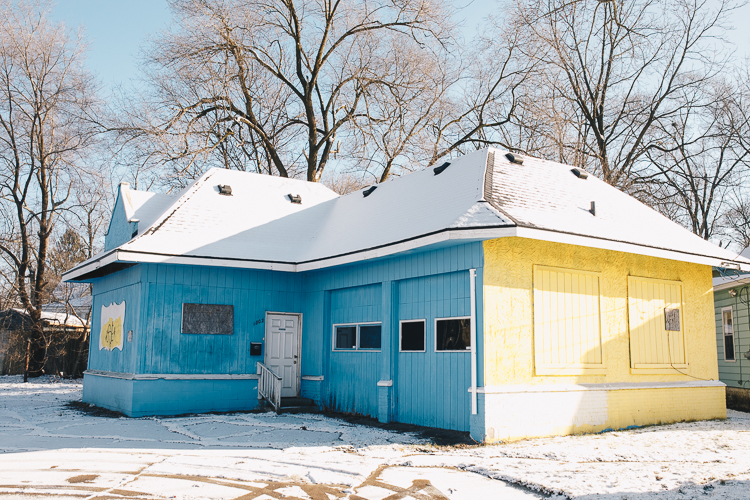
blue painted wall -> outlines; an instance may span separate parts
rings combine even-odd
[[[378,412],[377,383],[380,379],[380,364],[382,352],[365,350],[353,351],[331,350],[328,374],[327,372],[329,397],[328,407],[341,411],[376,416]],[[333,345],[333,324],[349,323],[382,322],[382,299],[381,284],[377,284],[345,288],[330,291],[330,325],[326,345]]]
[[[138,227],[137,223],[133,223],[129,222],[122,199],[122,186],[118,193],[105,239],[104,251],[108,251],[117,247],[127,242],[132,239],[132,234]]]
[[[137,363],[137,344],[142,332],[140,325],[141,321],[142,284],[141,279],[142,266],[138,265],[100,279],[93,283],[92,325],[88,368],[93,370],[132,373]],[[101,311],[103,306],[108,306],[113,303],[120,303],[125,300],[125,318],[123,324],[123,348],[110,351],[105,349],[100,350],[99,345],[101,329]],[[133,331],[133,339],[131,343],[127,340],[128,331]]]
[[[303,374],[326,376],[320,392],[325,405],[342,411],[365,414],[383,419],[378,407],[380,398],[377,381],[394,381],[386,417],[398,421],[461,430],[469,430],[470,400],[468,390],[470,386],[470,353],[434,353],[433,321],[435,317],[469,316],[469,269],[477,268],[477,314],[478,362],[482,359],[482,313],[481,302],[483,255],[482,242],[474,242],[425,252],[364,262],[306,273],[305,288],[315,299],[308,302],[305,316],[316,320],[304,322],[303,336],[307,336],[308,343],[303,343]],[[382,321],[383,346],[380,353],[340,352],[332,350],[332,324],[350,321]],[[399,355],[399,336],[398,321],[418,314],[427,321],[427,352]],[[321,359],[314,359],[319,351]],[[376,289],[381,297],[378,302]]]
[[[302,392],[327,408],[416,424],[462,430],[469,430],[470,352],[450,353],[434,352],[434,318],[470,315],[468,269],[477,268],[478,361],[482,361],[481,340],[482,328],[481,289],[483,254],[481,241],[419,253],[381,259],[305,273],[295,273],[196,266],[142,264],[94,281],[94,326],[89,369],[136,374],[254,374],[260,357],[249,356],[250,342],[263,341],[265,326],[262,322],[266,312],[302,313],[301,344],[301,376],[324,376],[322,381],[302,381]],[[132,414],[164,414],[206,410],[215,398],[196,406],[197,391],[209,388],[199,381],[138,381],[129,386],[133,395]],[[181,333],[182,303],[232,304],[234,308],[234,335],[194,335]],[[125,329],[134,329],[134,342],[125,345],[123,352],[98,351],[99,311],[102,305],[123,300],[127,301]],[[333,323],[382,322],[382,351],[341,352],[333,350]],[[399,319],[427,319],[427,350],[423,353],[399,353]],[[122,383],[94,381],[86,394],[105,394],[103,386]],[[239,384],[220,383],[214,390],[221,392],[234,385],[246,392],[254,382]]]
[[[143,330],[152,333],[145,336],[138,367],[138,373],[193,374],[256,374],[256,361],[262,361],[262,356],[250,356],[250,342],[263,342],[265,334],[265,315],[267,311],[282,312],[298,312],[302,310],[303,298],[301,275],[291,273],[211,267],[149,264],[143,266],[144,298]],[[182,303],[197,303],[234,305],[234,335],[201,335],[181,333]]]
[[[425,352],[399,352],[397,365],[398,381],[396,394],[397,400],[397,417],[400,422],[443,428],[467,430],[471,397],[467,391],[471,383],[470,374],[471,352],[435,352],[435,318],[470,316],[470,283],[468,270],[453,272],[399,281],[398,302],[399,320],[425,319]]]

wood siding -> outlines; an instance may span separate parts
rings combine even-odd
[[[540,266],[534,266],[534,326],[535,348],[535,370],[537,374],[552,375],[561,374],[592,373],[592,370],[604,370],[601,333],[600,300],[600,273],[595,273]]]
[[[750,350],[750,325],[748,321],[750,310],[750,298],[748,293],[750,287],[746,291],[741,287],[737,287],[739,294],[735,297],[731,297],[728,290],[723,290],[715,293],[716,319],[716,346],[718,357],[719,379],[728,386],[750,388],[750,361],[743,355]],[[725,307],[732,307],[734,327],[734,344],[735,361],[725,361],[724,356],[724,344],[721,309]]]
[[[682,302],[682,286],[681,282],[642,278],[630,276],[628,280],[628,300],[631,358],[632,369],[688,368],[685,354],[684,321]],[[676,309],[680,312],[679,331],[668,331],[665,327],[665,309]]]
[[[382,418],[384,410],[389,419],[424,425],[468,431],[469,427],[470,352],[434,353],[434,318],[469,315],[469,269],[478,268],[477,289],[482,290],[483,244],[476,242],[299,274],[281,272],[163,264],[142,264],[100,279],[94,284],[95,304],[94,328],[97,332],[101,304],[127,300],[125,331],[134,329],[133,343],[126,343],[123,351],[98,351],[98,336],[92,344],[90,369],[139,374],[254,374],[260,357],[249,356],[250,342],[263,342],[265,312],[301,313],[301,376],[324,377],[315,390],[324,406],[340,411]],[[233,335],[181,334],[182,303],[234,305]],[[332,324],[352,322],[381,322],[381,351],[340,352],[332,350]],[[427,320],[427,352],[398,355],[398,321],[417,314]],[[482,384],[482,305],[480,294],[477,299],[479,380]],[[380,381],[394,384],[385,409],[380,404]]]
[[[399,352],[397,365],[398,381],[396,393],[398,420],[402,422],[441,428],[460,429],[468,426],[470,395],[467,391],[471,384],[470,371],[470,351],[460,352],[435,352],[435,319],[470,315],[470,285],[468,272],[454,272],[399,281],[398,292],[398,308],[399,320],[425,319],[425,352]]]

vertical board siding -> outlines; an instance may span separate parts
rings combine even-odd
[[[470,353],[439,353],[441,366],[449,383],[445,385],[438,381],[431,385],[426,380],[428,376],[415,365],[401,366],[399,352],[399,334],[400,302],[391,304],[393,323],[383,330],[384,335],[390,332],[389,341],[394,363],[377,363],[385,353],[344,353],[332,351],[332,324],[339,322],[345,313],[340,306],[342,296],[333,298],[337,290],[393,281],[397,289],[393,298],[402,295],[399,281],[435,275],[446,275],[434,282],[422,281],[408,291],[413,295],[407,301],[426,315],[430,310],[441,311],[440,316],[469,316],[469,268],[477,268],[477,316],[478,362],[482,364],[483,350],[481,343],[483,332],[481,297],[484,256],[482,242],[472,242],[413,254],[369,261],[304,273],[305,292],[317,295],[315,306],[323,305],[322,310],[313,311],[310,303],[306,306],[307,316],[316,315],[324,320],[306,321],[304,329],[310,343],[318,349],[313,353],[303,351],[303,359],[308,365],[321,366],[322,373],[326,377],[321,396],[325,405],[332,408],[347,406],[353,401],[354,407],[346,411],[377,416],[377,380],[393,380],[393,405],[395,406],[401,381],[420,381],[429,385],[429,390],[412,392],[414,410],[404,411],[402,416],[395,407],[392,416],[398,421],[424,425],[441,426],[440,422],[450,422],[444,427],[467,431],[469,427],[470,399],[467,390],[470,384]],[[343,387],[336,381],[340,372],[355,373],[360,379],[351,387]],[[361,365],[347,365],[354,354],[360,355]],[[430,355],[430,368],[437,367],[437,358],[433,361],[434,352]],[[303,364],[303,374],[318,375]],[[483,374],[479,365],[478,384],[483,382]],[[459,378],[449,378],[450,373],[460,373]],[[362,306],[352,302],[352,308],[360,310]],[[372,321],[387,321],[383,315]],[[326,305],[326,293],[329,297],[331,305]],[[368,396],[357,396],[358,391]],[[432,332],[432,323],[426,327]],[[434,341],[428,347],[434,350]],[[452,300],[460,295],[464,299]],[[319,356],[318,360],[310,360],[314,356]]]
[[[138,343],[142,330],[139,326],[140,322],[141,289],[140,276],[140,266],[135,266],[114,274],[100,279],[93,283],[93,297],[91,317],[92,325],[89,350],[88,368],[92,370],[108,371],[122,373],[129,373],[133,371],[137,359]],[[113,303],[120,303],[125,301],[125,316],[123,324],[123,345],[122,350],[118,348],[111,351],[99,348],[102,322],[101,313],[103,306],[108,306]],[[133,331],[133,341],[128,343],[127,336],[129,331]]]
[[[358,351],[334,351],[330,354],[329,379],[329,387],[330,407],[339,411],[369,415],[377,415],[378,409],[377,386],[382,352],[360,350]],[[347,323],[382,322],[382,293],[380,284],[331,290],[330,309],[331,326],[328,330],[332,340],[334,324]]]
[[[628,299],[631,346],[631,363],[634,368],[650,366],[659,367],[682,366],[686,364],[684,333],[684,317],[682,305],[682,285],[678,282],[632,277],[628,277]],[[665,327],[665,308],[680,310],[680,331],[667,331]]]
[[[107,232],[105,237],[104,250],[108,251],[117,247],[131,240],[133,231],[137,228],[137,224],[129,222],[123,202],[119,190],[118,195]]]
[[[470,279],[468,271],[461,271],[398,281],[398,320],[425,320],[425,352],[399,352],[398,338],[398,326],[395,332],[398,377],[396,390],[397,404],[397,417],[399,422],[457,430],[467,430],[469,425],[470,406],[471,362],[470,352],[435,352],[435,318],[470,316]]]
[[[470,383],[470,353],[434,353],[434,317],[470,316],[468,268],[478,269],[477,312],[478,361],[482,363],[482,336],[481,281],[484,256],[482,242],[472,242],[411,254],[373,260],[298,274],[270,271],[164,264],[141,264],[98,280],[94,285],[95,308],[117,296],[129,301],[126,314],[138,322],[132,346],[139,348],[129,363],[117,350],[113,356],[99,355],[97,341],[92,340],[91,368],[135,373],[198,374],[233,374],[256,373],[256,363],[263,358],[249,356],[250,342],[261,342],[265,337],[265,312],[302,313],[301,342],[301,375],[325,376],[319,390],[322,405],[342,411],[378,416],[378,381],[391,379],[394,383],[389,415],[403,422],[462,430],[469,429],[470,398],[467,390]],[[234,308],[234,330],[232,335],[181,334],[182,303],[231,304]],[[337,322],[384,322],[382,346],[389,352],[333,352],[332,347],[332,325]],[[427,320],[427,352],[420,357],[401,356],[398,352],[399,336],[398,319],[416,315]],[[393,292],[384,293],[383,282],[387,284]],[[480,367],[479,384],[484,379]],[[390,363],[384,356],[393,356]]]
[[[535,363],[538,374],[551,370],[550,375],[570,367],[583,369],[603,367],[600,310],[600,275],[596,273],[553,268],[542,266],[534,266],[534,319]]]
[[[256,372],[256,362],[262,361],[263,356],[249,356],[250,342],[262,342],[265,335],[265,315],[266,311],[297,313],[302,312],[302,293],[300,277],[289,273],[225,268],[147,264],[144,272],[146,279],[144,286],[144,329],[147,333],[138,373],[229,374],[251,374]],[[233,306],[233,335],[181,334],[182,303],[224,304]]]
[[[744,355],[750,348],[750,332],[749,313],[750,308],[747,303],[749,298],[745,292],[738,288],[741,293],[735,297],[731,297],[728,290],[723,290],[715,293],[716,333],[716,340],[719,374],[719,379],[730,387],[739,387],[750,388],[750,361]],[[721,308],[732,306],[733,321],[734,325],[735,361],[724,361],[724,341]]]

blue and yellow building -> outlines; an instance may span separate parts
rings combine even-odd
[[[213,168],[176,196],[142,193],[121,184],[103,253],[67,272],[65,279],[92,283],[94,299],[91,351],[84,381],[84,401],[135,416],[256,409],[261,364],[281,380],[281,397],[307,397],[323,408],[425,426],[468,431],[477,441],[492,442],[548,435],[589,432],[687,420],[725,418],[725,385],[718,380],[711,266],[746,267],[750,262],[703,240],[587,172],[560,164],[488,149],[340,197],[320,184]]]

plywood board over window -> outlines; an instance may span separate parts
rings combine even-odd
[[[630,337],[631,367],[635,372],[673,373],[677,370],[684,370],[688,368],[685,345],[684,320],[682,297],[682,283],[678,281],[671,281],[629,276],[628,284],[628,302]]]
[[[540,266],[534,266],[534,327],[535,349],[535,371],[537,375],[551,375],[602,374],[606,373],[601,333],[600,306],[600,273]]]

